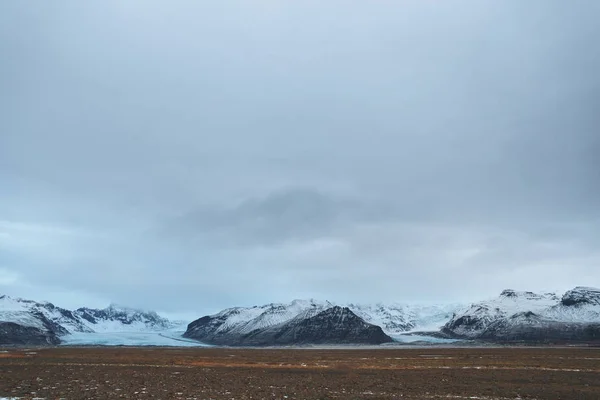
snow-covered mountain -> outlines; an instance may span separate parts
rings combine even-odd
[[[312,300],[296,300],[289,304],[271,304],[258,307],[244,308],[238,307],[224,310],[217,314],[200,318],[189,325],[184,337],[198,340],[210,344],[234,346],[295,345],[302,344],[379,344],[393,341],[380,327],[366,322],[346,307],[335,306],[328,302],[320,302]]]
[[[443,328],[443,332],[455,337],[474,339],[542,341],[577,340],[595,340],[600,339],[600,290],[594,288],[578,287],[565,293],[562,297],[555,293],[543,293],[521,292],[510,290],[503,291],[499,297],[473,304],[453,316]]]
[[[163,330],[171,328],[173,325],[168,319],[161,317],[155,312],[151,311],[144,311],[113,304],[104,309],[79,308],[72,313],[88,328],[94,332],[141,332],[151,330]]]
[[[216,314],[203,317],[191,323],[184,336],[205,341],[209,343],[218,341],[220,336],[241,337],[255,331],[264,329],[290,321],[296,318],[309,318],[333,306],[331,303],[312,300],[295,300],[288,304],[271,303],[263,306],[245,307],[235,307],[226,309]]]
[[[32,301],[17,299],[13,299],[7,296],[0,296],[0,344],[56,344],[60,342],[57,336],[69,333],[63,326],[53,321],[55,319],[60,320],[69,319],[67,310],[58,309],[49,303],[36,303]]]
[[[3,329],[0,333],[0,343],[43,344],[56,344],[60,342],[59,337],[74,332],[93,332],[70,311],[56,306],[48,302],[39,302],[6,296],[0,296],[0,319]]]
[[[159,316],[153,312],[146,312],[122,307],[112,306],[102,310],[83,308],[73,311],[68,310],[58,307],[48,302],[39,302],[6,296],[0,296],[0,343],[45,344],[56,344],[60,342],[60,337],[74,333],[113,332],[133,332],[169,329],[173,325],[166,319]]]

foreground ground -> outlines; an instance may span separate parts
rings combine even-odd
[[[563,348],[375,349],[295,350],[273,349],[129,348],[107,347],[98,348],[0,349],[0,397],[87,399],[130,398],[135,399],[442,399],[600,399],[600,348]]]

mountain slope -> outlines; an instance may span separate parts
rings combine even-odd
[[[263,320],[275,310],[279,311],[284,305],[272,305],[250,321],[246,321],[237,326],[228,325],[227,313],[220,313],[214,316],[207,316],[191,323],[183,336],[211,344],[235,346],[258,346],[312,344],[379,344],[394,341],[383,332],[380,327],[367,323],[346,307],[333,306],[323,309],[324,305],[312,302],[302,309],[292,318],[288,318],[291,314],[286,312],[284,321],[278,323],[259,326],[258,322]],[[300,301],[296,301],[291,305],[296,305]],[[248,325],[255,328],[247,329]]]
[[[565,293],[562,298],[553,293],[538,294],[530,292],[503,291],[498,298],[474,304],[458,313],[443,327],[442,331],[452,336],[462,338],[507,341],[586,341],[600,339],[600,290],[592,288],[578,287]]]
[[[13,322],[0,321],[0,345],[55,345],[60,343],[60,339],[53,331],[32,326],[26,326]]]
[[[313,300],[295,300],[288,304],[279,304],[273,303],[261,306],[247,307],[237,307],[226,309],[216,314],[203,317],[189,324],[184,336],[213,344],[222,344],[229,340],[236,342],[242,337],[252,332],[266,329],[290,321],[295,318],[309,318],[332,306],[330,302],[321,302]]]

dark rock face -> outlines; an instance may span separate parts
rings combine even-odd
[[[490,340],[517,341],[530,340],[534,340],[533,338],[539,338],[539,334],[543,333],[545,325],[544,320],[534,313],[529,311],[515,314],[508,318],[497,319],[487,326],[485,330],[479,334],[479,339]]]
[[[394,341],[382,331],[382,329],[378,326],[367,323],[352,312],[349,308],[343,307],[332,307],[310,318],[303,320],[294,326],[293,324],[283,332],[280,338],[288,338],[284,341],[304,343],[333,343],[356,344],[380,344]]]
[[[218,332],[217,330],[224,322],[226,318],[221,316],[205,316],[189,324],[186,331],[183,335],[183,337],[199,340],[208,344],[223,345],[241,345],[243,336],[232,332],[224,331]]]
[[[56,345],[60,343],[60,340],[54,332],[50,331],[45,331],[38,328],[24,326],[11,322],[0,322],[0,345]]]
[[[253,333],[245,338],[247,342],[253,345],[278,345],[301,344],[379,344],[393,341],[383,332],[380,327],[367,323],[349,309],[336,306],[323,311],[315,316],[305,319],[293,320],[281,326],[261,332]]]
[[[517,293],[513,290],[512,289],[509,289],[502,291],[500,296],[505,297],[517,297]]]
[[[600,306],[600,290],[592,288],[578,287],[565,293],[561,301],[562,305],[567,306],[592,305]]]
[[[479,338],[485,340],[508,342],[553,343],[562,342],[586,342],[600,340],[600,324],[576,323],[571,323],[551,321],[546,320],[532,313],[526,313],[532,315],[524,315],[514,316],[509,319],[496,321],[486,331],[481,334]],[[511,321],[519,318],[518,322]]]
[[[311,317],[298,317],[283,323],[262,329],[256,329],[247,333],[239,333],[234,329],[217,331],[223,322],[224,318],[207,316],[194,321],[189,325],[184,337],[195,339],[209,344],[235,346],[263,346],[313,344],[380,344],[394,341],[385,334],[380,327],[367,323],[348,308],[335,306],[327,309]]]

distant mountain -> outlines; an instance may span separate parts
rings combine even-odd
[[[594,288],[578,287],[567,292],[561,297],[555,293],[546,293],[520,292],[512,290],[504,290],[498,298],[473,304],[452,317],[441,331],[453,337],[499,341],[553,342],[568,341],[587,341],[600,340],[600,290]]]
[[[72,313],[90,329],[96,332],[133,331],[131,332],[154,330],[163,330],[171,328],[172,324],[168,319],[160,317],[156,312],[139,310],[112,304],[104,309],[79,308]]]
[[[367,322],[380,326],[388,335],[396,335],[411,331],[437,331],[457,312],[465,306],[458,304],[436,305],[425,305],[403,304],[398,303],[390,304],[376,303],[378,304],[351,304],[345,305],[351,310]]]
[[[112,306],[102,310],[83,308],[73,311],[64,309],[47,302],[39,302],[6,296],[0,296],[0,344],[60,344],[60,337],[77,332],[87,333],[117,331],[137,331],[162,330],[171,327],[171,323],[153,312],[146,312],[122,307]]]
[[[381,328],[366,322],[346,307],[333,306],[330,302],[322,302],[296,300],[288,305],[274,304],[258,307],[228,309],[212,316],[206,316],[191,323],[183,336],[210,344],[234,346],[260,346],[314,344],[379,344],[393,341]]]

